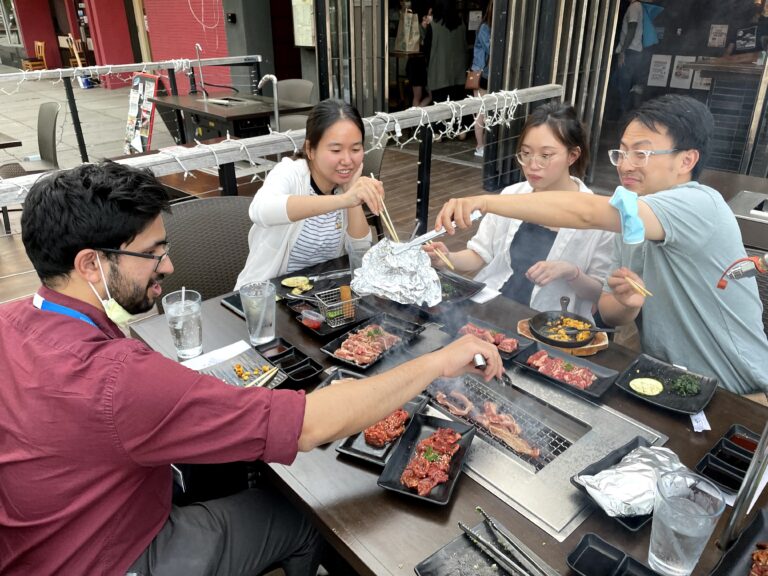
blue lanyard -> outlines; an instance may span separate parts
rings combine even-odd
[[[43,311],[49,311],[81,320],[97,328],[97,325],[88,316],[80,312],[65,306],[48,301],[38,294],[35,294],[33,298],[33,305],[37,308]]]

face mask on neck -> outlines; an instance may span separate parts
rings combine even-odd
[[[122,307],[115,299],[111,297],[98,254],[97,255],[97,262],[100,272],[103,284],[105,288],[107,299],[102,299],[92,283],[88,282],[90,287],[102,305],[107,316],[110,320],[119,326],[125,326],[135,317]]]

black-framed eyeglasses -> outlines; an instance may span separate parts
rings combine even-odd
[[[626,151],[618,149],[613,149],[608,151],[609,158],[612,165],[618,166],[624,161],[629,161],[630,165],[638,168],[647,166],[649,157],[655,155],[661,155],[672,154],[680,151],[679,149],[659,150],[632,150]]]
[[[170,244],[166,243],[165,246],[165,252],[159,255],[117,249],[101,248],[95,248],[98,250],[107,253],[137,257],[147,259],[153,259],[157,261],[153,270],[153,272],[157,272],[159,266],[169,254],[170,248]]]

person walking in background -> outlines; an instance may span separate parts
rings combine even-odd
[[[481,70],[480,84],[480,88],[474,91],[474,97],[482,96],[487,93],[488,85],[491,32],[492,24],[493,4],[492,0],[487,5],[484,18],[477,33],[474,45],[473,60],[471,67],[473,71]],[[475,134],[477,143],[474,155],[478,157],[483,157],[485,142],[485,133],[484,114],[478,114],[475,124]]]
[[[638,79],[643,59],[642,53],[643,49],[643,12],[642,3],[638,0],[631,0],[623,17],[619,43],[614,51],[617,57],[618,75],[619,109],[621,118],[632,108],[632,89]]]
[[[453,100],[460,100],[465,97],[464,88],[466,73],[466,26],[457,8],[454,0],[437,0],[433,9],[433,21],[427,31],[427,38],[424,45],[428,44],[429,55],[427,80],[434,102],[444,101],[449,98]]]
[[[421,51],[420,53],[409,56],[406,66],[406,75],[412,90],[413,97],[412,102],[413,107],[428,106],[432,101],[432,96],[429,90],[427,80],[427,63],[429,58],[429,54],[426,50],[425,45],[425,40],[427,35],[427,31],[432,21],[432,9],[430,5],[424,4],[421,9],[417,11],[420,17],[420,41]]]

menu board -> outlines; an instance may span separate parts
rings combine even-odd
[[[292,0],[293,21],[294,31],[294,42],[296,46],[304,46],[311,47],[315,45],[314,21],[313,0]]]

